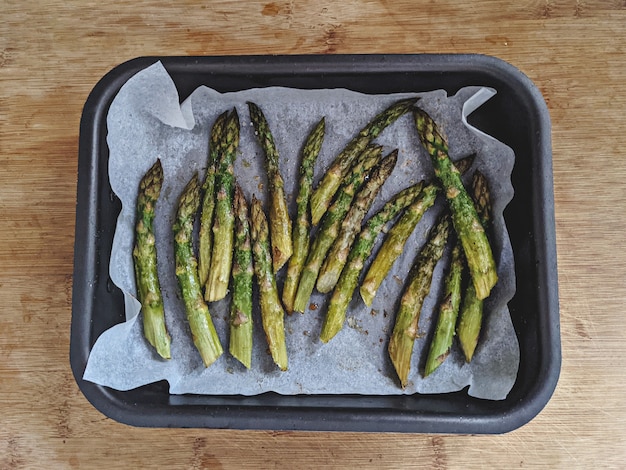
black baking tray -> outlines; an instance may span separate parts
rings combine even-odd
[[[341,55],[198,57],[141,57],[119,65],[100,79],[85,103],[80,128],[70,360],[75,379],[87,399],[106,416],[133,426],[295,430],[444,433],[503,433],[520,427],[537,415],[550,399],[559,377],[561,360],[550,121],[547,107],[537,87],[515,67],[497,58],[476,54],[450,55]],[[307,395],[283,396],[272,392],[250,397],[238,396],[169,395],[166,381],[122,392],[82,380],[90,350],[101,332],[124,320],[123,294],[108,278],[108,264],[120,203],[109,186],[106,113],[121,86],[135,73],[160,60],[173,79],[182,101],[201,84],[225,92],[257,87],[283,86],[307,89],[341,87],[364,93],[413,92],[444,89],[451,95],[464,86],[479,85],[496,88],[498,94],[470,116],[470,123],[513,148],[516,158],[512,179],[515,195],[504,214],[514,251],[517,289],[509,307],[520,348],[520,367],[514,386],[505,401],[473,399],[465,390],[449,394],[396,396],[333,395]]]

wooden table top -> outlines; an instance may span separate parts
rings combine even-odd
[[[0,306],[0,468],[179,467],[183,468],[288,467],[403,467],[450,468],[494,466],[505,468],[545,466],[551,468],[623,467],[626,462],[626,384],[624,319],[626,254],[624,204],[626,193],[626,3],[622,0],[567,0],[410,2],[390,0],[360,1],[168,2],[144,1],[114,2],[6,0],[0,3]],[[495,55],[520,68],[537,84],[549,105],[552,126],[563,363],[559,385],[547,406],[533,421],[508,435],[472,436],[142,429],[121,425],[96,411],[81,394],[69,369],[69,352],[79,122],[85,98],[102,75],[121,62],[144,55],[205,55],[343,53],[475,53]]]

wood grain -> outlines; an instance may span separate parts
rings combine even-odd
[[[0,417],[0,468],[180,467],[185,468],[342,468],[369,467],[482,468],[487,464],[500,468],[546,467],[551,468],[622,468],[626,460],[626,386],[624,317],[626,248],[624,207],[626,170],[626,2],[619,0],[426,1],[358,1],[192,2],[124,1],[120,2],[4,0],[0,5],[0,306]],[[122,425],[102,416],[81,395],[68,368],[78,132],[82,107],[92,87],[107,70],[124,61],[142,55],[211,55],[317,53],[418,53],[475,52],[498,56],[520,68],[538,85],[548,103],[553,123],[554,173],[563,352],[563,367],[557,391],[543,412],[526,426],[503,436],[444,436],[138,429]]]

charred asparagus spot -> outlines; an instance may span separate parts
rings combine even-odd
[[[313,181],[313,173],[315,162],[320,151],[325,131],[325,120],[323,117],[310,133],[303,147],[299,179],[299,190],[297,198],[297,213],[293,231],[293,254],[289,260],[285,282],[282,295],[283,303],[287,312],[291,314],[300,277],[308,253],[310,242],[309,232],[310,227],[309,204]]]
[[[138,298],[142,306],[143,328],[144,336],[162,358],[167,359],[171,357],[170,348],[171,340],[166,328],[164,308],[157,268],[157,255],[154,228],[155,208],[161,189],[164,177],[161,163],[159,158],[140,181],[137,202],[137,219],[135,233],[135,242],[133,252],[133,256]]]
[[[335,286],[346,262],[348,254],[356,236],[360,230],[362,221],[369,210],[384,183],[392,172],[397,161],[398,150],[394,150],[381,161],[372,171],[368,180],[357,194],[340,227],[339,233],[332,246],[320,271],[316,286],[318,291],[324,293],[330,292]]]
[[[272,261],[270,252],[268,223],[260,201],[253,196],[251,207],[251,231],[253,247],[254,270],[259,288],[260,303],[262,323],[273,360],[282,371],[287,370],[288,364],[284,324],[284,317],[285,313],[279,299],[274,273],[272,267]]]
[[[436,265],[443,253],[450,229],[450,221],[449,214],[445,213],[439,220],[436,226],[432,229],[428,240],[418,255],[410,271],[400,303],[388,349],[391,360],[397,373],[403,388],[408,384],[408,380],[414,343],[418,333],[418,324],[423,303],[430,290],[434,270]]]
[[[342,328],[345,321],[347,308],[355,290],[365,262],[372,250],[378,235],[382,231],[383,227],[418,197],[423,187],[423,181],[398,193],[384,205],[382,209],[374,215],[366,222],[357,239],[350,251],[346,264],[333,291],[323,325],[320,338],[325,343],[331,340]]]
[[[486,177],[478,170],[476,170],[473,175],[472,180],[472,195],[479,218],[487,233],[492,219],[492,211],[490,191]]]
[[[221,149],[224,127],[228,112],[225,112],[218,117],[213,125],[211,132],[207,162],[207,168],[204,182],[202,186],[203,197],[201,207],[200,223],[198,245],[198,263],[199,277],[201,285],[205,286],[208,278],[211,262],[211,257],[213,246],[213,238],[212,225],[215,206],[215,191],[216,163],[219,157]]]
[[[472,154],[468,156],[460,159],[454,162],[453,163],[456,168],[461,175],[463,175],[469,170],[473,163],[476,157],[476,154]]]
[[[224,126],[224,132],[223,143],[220,147],[218,170],[216,177],[216,204],[212,230],[213,234],[213,243],[210,268],[205,291],[205,299],[210,302],[223,299],[227,295],[232,263],[233,247],[234,216],[233,211],[233,196],[235,180],[233,166],[239,144],[239,118],[235,108],[228,116]]]
[[[477,346],[481,328],[483,315],[483,300],[479,299],[473,285],[469,284],[465,293],[457,327],[457,333],[460,345],[467,362],[471,362]],[[484,229],[488,231],[491,221],[491,210],[490,193],[487,181],[483,174],[478,171],[473,174],[472,185],[472,193],[478,214]]]
[[[294,303],[294,311],[303,313],[306,308],[323,262],[327,253],[338,234],[340,225],[349,209],[355,195],[366,180],[369,170],[377,164],[382,154],[382,148],[378,146],[369,146],[360,156],[348,175],[333,204],[325,214],[307,257],[298,287]]]
[[[220,341],[212,321],[208,307],[203,298],[197,268],[197,261],[193,253],[192,236],[194,220],[200,204],[200,189],[197,173],[189,182],[180,196],[177,212],[173,228],[174,235],[175,271],[182,296],[194,344],[207,368],[222,355],[223,351]]]
[[[452,251],[450,266],[449,271],[444,282],[444,292],[443,299],[439,306],[439,311],[435,331],[430,345],[424,372],[424,377],[426,377],[436,370],[445,360],[449,354],[454,337],[455,327],[459,310],[461,295],[461,289],[462,273],[464,263],[461,244],[457,242]]]
[[[236,184],[234,196],[235,228],[234,251],[232,269],[232,295],[230,309],[230,335],[229,350],[232,356],[239,360],[246,368],[250,368],[252,351],[253,335],[252,298],[253,268],[250,235],[250,225],[247,202],[240,186]]]
[[[386,128],[411,109],[417,100],[417,97],[396,102],[380,113],[357,134],[336,157],[311,197],[311,217],[313,225],[317,225],[328,208],[343,179],[348,173],[353,163],[371,142]]]
[[[450,209],[455,230],[462,244],[473,284],[479,299],[486,298],[497,281],[497,273],[492,251],[474,205],[461,180],[459,171],[452,163],[449,157],[447,142],[430,116],[423,110],[415,107],[414,116],[417,130],[422,144],[430,156],[436,175],[440,182]]]
[[[289,217],[284,190],[284,183],[279,168],[279,155],[268,123],[261,109],[254,103],[248,102],[250,115],[257,137],[265,155],[265,165],[268,179],[269,193],[269,220],[271,239],[273,267],[275,274],[287,262],[292,255],[293,250],[291,237],[292,233],[291,221]]]

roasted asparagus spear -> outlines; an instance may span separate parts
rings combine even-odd
[[[202,188],[203,195],[201,207],[200,223],[198,245],[198,263],[199,277],[201,285],[205,286],[208,278],[211,262],[212,245],[213,239],[212,225],[215,206],[215,188],[216,166],[221,149],[224,126],[228,112],[225,112],[218,117],[212,127],[207,162],[207,166],[205,178]]]
[[[355,194],[363,184],[369,171],[380,159],[383,149],[379,146],[370,146],[359,156],[351,171],[346,177],[343,185],[336,199],[325,215],[308,254],[298,287],[294,304],[294,311],[304,312],[318,276],[321,267],[326,255],[338,233],[340,225],[348,211]]]
[[[193,253],[192,239],[193,223],[200,204],[200,188],[197,173],[189,182],[180,196],[176,217],[173,225],[174,239],[175,264],[176,274],[181,291],[194,344],[199,352],[206,368],[214,362],[222,355],[223,351],[220,341],[213,324],[209,310],[202,296],[197,267],[197,261]]]
[[[448,154],[448,144],[431,117],[423,110],[416,108],[414,112],[415,121],[420,140],[430,156],[434,167],[436,176],[440,181],[450,209],[455,230],[462,244],[473,284],[479,299],[486,298],[497,281],[497,273],[492,251],[471,199],[464,187],[458,170],[452,163]]]
[[[383,184],[392,172],[396,164],[398,151],[394,150],[381,161],[372,171],[368,180],[359,191],[341,225],[339,233],[326,257],[319,274],[316,286],[318,291],[324,293],[330,292],[336,284],[347,259],[352,244],[361,227],[362,220],[369,210]]]
[[[460,305],[462,273],[464,263],[462,249],[460,243],[456,243],[452,251],[449,271],[444,282],[444,292],[443,299],[439,306],[439,311],[434,335],[430,344],[424,373],[424,377],[426,377],[436,370],[444,361],[448,356],[454,337],[455,327]]]
[[[284,317],[285,313],[279,299],[271,258],[269,240],[269,231],[267,221],[261,202],[253,196],[251,207],[251,227],[254,261],[254,270],[259,288],[260,303],[262,322],[272,357],[274,361],[281,370],[287,370],[288,366],[284,324]]]
[[[464,296],[457,329],[458,339],[467,362],[471,361],[476,348],[482,323],[483,311],[483,301],[477,297],[474,287],[470,282],[467,288]],[[491,210],[490,193],[487,181],[483,174],[478,171],[473,174],[472,185],[472,189],[473,197],[479,217],[484,229],[488,230],[491,220]]]
[[[369,269],[360,287],[360,293],[362,298],[366,305],[371,305],[378,289],[381,284],[386,277],[393,264],[400,255],[404,249],[406,242],[414,230],[417,224],[424,214],[434,203],[440,188],[434,184],[428,184],[422,191],[419,197],[407,208],[403,214],[390,230]]]
[[[210,301],[218,301],[227,295],[232,264],[234,219],[233,208],[234,174],[233,166],[239,144],[239,118],[235,108],[228,116],[224,125],[224,139],[221,148],[218,171],[216,177],[216,204],[212,230],[213,230],[213,243],[210,269],[205,291],[205,300]]]
[[[407,386],[414,343],[418,333],[418,326],[422,305],[430,290],[433,274],[436,264],[441,257],[447,240],[450,228],[450,219],[447,213],[441,217],[431,232],[428,240],[418,255],[409,273],[396,318],[393,332],[388,347],[389,355],[403,387]]]
[[[282,296],[283,303],[287,312],[291,314],[299,281],[309,248],[310,242],[309,234],[310,228],[309,204],[313,181],[313,175],[314,165],[321,148],[325,130],[325,120],[323,117],[310,133],[303,147],[299,178],[299,190],[297,198],[297,210],[296,221],[293,228],[293,253],[289,261]]]
[[[269,218],[272,252],[273,267],[275,274],[288,260],[292,254],[292,233],[291,222],[288,212],[284,189],[284,183],[279,168],[279,155],[268,123],[261,109],[254,103],[248,101],[249,112],[260,144],[265,154],[265,165],[267,174],[269,190]]]
[[[252,313],[252,293],[253,271],[248,208],[243,192],[240,187],[236,184],[234,196],[235,226],[234,252],[232,270],[232,296],[230,308],[230,333],[229,350],[232,355],[249,369],[251,365],[253,326]]]
[[[333,291],[323,325],[320,338],[324,342],[330,341],[341,329],[344,323],[347,309],[356,287],[358,283],[358,279],[367,258],[371,253],[377,237],[386,224],[418,197],[423,187],[423,181],[401,191],[385,204],[382,209],[369,219],[360,233],[350,252],[345,266]]]
[[[137,217],[133,255],[138,298],[142,306],[143,328],[145,337],[161,357],[167,359],[171,358],[170,349],[171,340],[166,328],[163,302],[157,268],[157,256],[154,229],[155,207],[160,194],[163,181],[163,172],[161,163],[159,158],[140,181],[137,202]]]
[[[412,98],[396,102],[380,113],[355,136],[337,156],[326,172],[311,198],[311,217],[313,225],[317,225],[329,206],[343,179],[348,173],[354,161],[372,141],[387,127],[411,109],[417,99]]]

